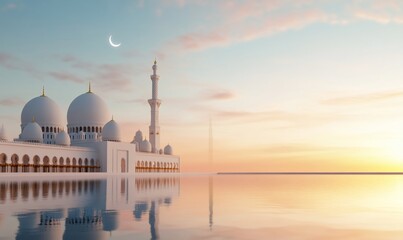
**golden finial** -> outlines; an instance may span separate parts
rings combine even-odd
[[[89,86],[88,90],[89,88],[88,93],[89,93],[93,92],[91,90],[91,82],[89,82]]]
[[[45,96],[45,89],[43,85],[42,92],[42,96]]]
[[[114,116],[112,114],[112,121],[114,121]]]
[[[32,117],[32,121],[34,124],[35,120],[35,116]]]
[[[156,57],[155,56],[154,65],[158,64],[157,63]]]

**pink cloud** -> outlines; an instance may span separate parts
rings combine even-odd
[[[5,11],[9,10],[13,10],[17,8],[18,7],[16,3],[9,3],[7,4],[6,4],[0,9],[7,10]]]
[[[73,82],[77,83],[81,83],[85,82],[85,80],[73,74],[64,72],[49,72],[49,75],[54,78],[59,80]]]
[[[33,77],[38,79],[42,77],[43,75],[42,73],[31,64],[27,62],[22,60],[16,56],[5,53],[0,53],[0,67],[11,70],[22,71],[29,74]]]
[[[233,5],[236,3],[228,3],[229,7],[224,7],[224,13],[228,11],[228,16],[224,15],[222,23],[218,24],[204,32],[192,32],[181,35],[168,43],[161,52],[194,51],[198,51],[216,47],[221,47],[242,42],[250,41],[255,39],[269,36],[276,33],[293,29],[298,29],[317,22],[335,22],[333,17],[321,10],[317,9],[304,10],[306,9],[298,9],[284,13],[271,12],[271,10],[279,8],[284,4],[273,2],[265,4],[254,2],[251,5],[247,4],[243,5],[239,8]],[[229,10],[236,9],[233,11]]]
[[[128,64],[121,63],[117,64],[97,64],[90,62],[84,61],[74,56],[68,55],[58,55],[54,56],[62,62],[67,64],[71,69],[70,71],[56,72],[49,72],[49,76],[56,78],[57,80],[73,82],[75,83],[90,82],[96,83],[100,89],[105,90],[128,91],[132,88],[132,78],[135,74],[135,67]]]
[[[6,98],[4,99],[0,99],[0,105],[3,106],[17,106],[25,104],[23,103],[25,102],[21,99],[17,98],[9,99],[11,98]]]
[[[209,91],[204,93],[203,95],[204,99],[209,100],[226,100],[231,99],[235,97],[235,93],[232,92],[227,90],[209,90]]]
[[[371,103],[380,101],[384,101],[403,97],[403,91],[386,91],[382,92],[379,92],[350,96],[326,99],[322,101],[323,104],[332,105],[343,105],[362,104]]]

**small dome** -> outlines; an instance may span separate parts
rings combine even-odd
[[[114,141],[119,142],[121,141],[121,137],[120,128],[118,124],[112,118],[112,120],[105,124],[104,128],[103,126],[102,139],[104,141]]]
[[[30,123],[26,124],[26,125],[23,130],[21,136],[21,140],[28,142],[35,142],[42,143],[43,141],[43,135],[41,128],[37,122],[31,121]]]
[[[140,152],[151,152],[151,143],[146,139],[140,143]]]
[[[167,155],[172,155],[173,153],[173,152],[172,148],[169,144],[165,146],[164,149],[164,154]]]
[[[44,95],[42,95],[32,99],[27,103],[25,105],[21,113],[21,125],[23,129],[27,124],[31,122],[32,118],[35,117],[35,121],[41,126],[52,126],[61,128],[64,124],[63,123],[63,119],[61,111],[55,102],[50,98]]]
[[[69,135],[63,130],[64,131],[59,132],[56,136],[55,142],[57,145],[68,146],[69,146],[71,142],[70,139]]]
[[[141,131],[139,130],[138,130],[135,135],[134,140],[135,141],[139,143],[141,143],[143,140],[143,135]]]
[[[103,100],[97,95],[89,91],[89,92],[82,94],[74,99],[70,105],[68,110],[67,117],[68,125],[69,127],[84,126],[104,126],[108,119],[110,115],[107,106]]]
[[[3,125],[0,130],[0,141],[7,141],[6,131],[5,130]]]

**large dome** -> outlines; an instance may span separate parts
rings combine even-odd
[[[26,103],[22,111],[21,116],[21,124],[22,128],[23,128],[35,118],[35,121],[41,126],[49,126],[62,128],[63,124],[63,118],[60,110],[56,103],[51,99],[44,95],[31,99],[28,103]]]
[[[74,99],[70,105],[68,110],[67,117],[68,125],[69,127],[90,126],[104,126],[108,120],[110,116],[107,106],[103,100],[97,95],[89,91],[89,92],[82,94]]]

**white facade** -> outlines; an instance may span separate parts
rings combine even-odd
[[[24,106],[21,116],[21,134],[13,141],[7,141],[4,128],[0,129],[0,172],[88,172],[129,173],[149,171],[180,171],[180,160],[178,156],[172,155],[172,147],[168,144],[164,149],[160,147],[159,108],[161,100],[158,99],[158,86],[157,82],[159,78],[156,74],[157,67],[154,61],[152,80],[152,97],[149,101],[151,107],[150,142],[143,138],[141,131],[137,131],[133,141],[129,143],[121,142],[121,136],[119,124],[113,119],[109,119],[109,111],[103,99],[91,91],[91,85],[87,92],[76,97],[70,105],[67,114],[67,134],[63,129],[63,117],[58,107],[54,101],[45,95],[44,90],[41,95],[31,100]]]

